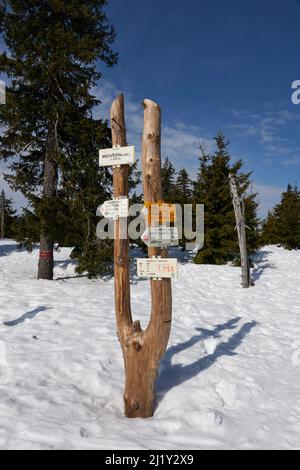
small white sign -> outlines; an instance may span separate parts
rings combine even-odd
[[[135,160],[135,146],[128,146],[126,147],[116,147],[109,149],[103,149],[99,151],[99,166],[102,167],[134,164]]]
[[[178,246],[178,227],[157,226],[155,227],[151,227],[147,228],[141,238],[144,243],[149,247],[155,247],[174,246]]]
[[[6,104],[6,86],[4,82],[0,80],[0,104]]]
[[[162,258],[150,258],[146,259],[140,258],[137,261],[137,273],[138,277],[151,278],[157,279],[168,278],[178,278],[178,264],[176,259]]]
[[[106,201],[103,205],[99,207],[100,214],[104,216],[106,218],[113,219],[115,220],[119,218],[126,218],[128,217],[129,207],[129,202],[127,198],[118,198],[108,201]]]

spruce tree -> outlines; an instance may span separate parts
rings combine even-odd
[[[291,250],[300,248],[300,193],[297,186],[293,186],[289,184],[286,191],[282,193],[281,201],[269,214],[263,226],[262,240],[264,244],[276,244],[282,246],[287,249]]]
[[[185,168],[184,168],[179,171],[176,181],[175,186],[175,197],[176,203],[180,204],[183,206],[185,204],[191,204],[192,202],[192,182],[190,178],[188,173]]]
[[[4,189],[3,191],[2,189],[0,197],[0,217],[1,235],[1,239],[7,238],[11,238],[14,233],[14,224],[16,220],[16,210],[14,210],[12,200],[6,197]]]
[[[0,158],[14,158],[10,168],[12,174],[7,178],[14,189],[19,189],[28,198],[39,221],[40,233],[40,255],[38,277],[44,279],[53,279],[53,253],[57,212],[65,210],[59,197],[60,193],[68,190],[61,186],[66,183],[71,168],[80,176],[94,159],[94,153],[89,154],[83,150],[79,151],[80,146],[90,148],[90,141],[97,142],[103,125],[107,129],[107,124],[93,121],[92,110],[99,102],[91,93],[91,89],[101,76],[98,65],[99,61],[110,67],[116,63],[117,57],[110,48],[116,33],[108,23],[103,9],[107,0],[75,0],[68,2],[57,0],[9,0],[0,2],[0,30],[9,53],[4,52],[0,56],[0,71],[7,75],[11,82],[7,90],[7,104],[0,107],[0,126],[5,127],[0,139]]]
[[[38,218],[33,211],[28,208],[23,208],[22,212],[19,216],[15,224],[14,237],[18,243],[20,248],[26,248],[27,251],[31,252],[36,245],[38,244],[40,235],[40,226]]]
[[[164,160],[161,170],[162,187],[163,193],[163,198],[164,202],[170,203],[174,203],[175,193],[176,192],[175,185],[176,170],[168,157]]]
[[[194,203],[199,204],[204,204],[205,208],[205,237],[204,246],[195,257],[194,262],[198,264],[223,264],[229,261],[237,260],[239,257],[239,252],[235,218],[228,178],[229,173],[234,174],[238,183],[238,188],[240,196],[244,199],[245,205],[246,223],[249,227],[248,234],[248,248],[250,253],[255,252],[258,247],[258,227],[256,195],[247,196],[246,193],[250,185],[250,179],[251,173],[245,174],[241,172],[243,162],[240,160],[233,164],[230,163],[229,144],[222,133],[216,137],[216,150],[214,154],[210,156],[201,146],[200,167],[196,181],[194,184]]]
[[[184,206],[188,204],[192,204],[193,200],[192,183],[188,173],[185,168],[184,168],[179,171],[176,181],[174,194],[175,192],[174,201],[175,203],[181,206],[182,220],[184,222]],[[183,251],[185,250],[185,246],[188,241],[185,237],[184,230],[182,232],[182,237],[179,242],[179,246],[181,246]]]

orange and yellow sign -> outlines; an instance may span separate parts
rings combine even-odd
[[[162,201],[156,202],[149,202],[145,203],[145,208],[147,211],[147,220],[149,226],[158,225],[174,224],[176,221],[176,208],[175,204],[169,204]]]

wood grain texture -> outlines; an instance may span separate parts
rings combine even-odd
[[[120,239],[122,221],[116,221],[115,230],[116,235],[114,253],[115,281],[115,303],[118,334],[123,353],[125,369],[125,386],[124,395],[125,415],[130,418],[147,418],[153,416],[155,399],[155,383],[158,373],[160,361],[166,349],[170,333],[172,308],[171,285],[170,279],[165,279],[161,281],[151,281],[151,317],[147,329],[143,331],[139,321],[132,322],[130,302],[129,253],[129,239]],[[146,99],[144,103],[144,124],[142,165],[145,202],[149,201],[156,202],[162,199],[161,174],[161,155],[160,151],[161,131],[161,124],[160,109],[158,105]],[[126,137],[124,107],[124,99],[121,94],[113,103],[111,111],[112,139],[114,145],[126,146]],[[128,166],[114,169],[114,197],[128,196]],[[167,250],[149,249],[149,256],[167,256]]]
[[[245,221],[244,212],[242,208],[242,203],[238,194],[237,186],[235,178],[232,174],[229,175],[230,187],[233,201],[233,205],[235,214],[236,222],[236,226],[238,234],[238,238],[240,251],[241,260],[242,280],[242,284],[243,288],[249,288],[251,284],[250,273],[250,266],[247,248],[246,227]]]

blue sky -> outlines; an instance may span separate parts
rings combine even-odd
[[[129,141],[139,148],[142,125],[142,110],[140,103],[145,98],[153,99],[161,105],[163,113],[163,156],[168,156],[178,168],[185,166],[193,176],[197,169],[198,146],[201,141],[205,141],[209,149],[216,134],[221,129],[231,142],[231,152],[234,159],[241,158],[245,161],[245,168],[253,173],[254,188],[260,192],[261,215],[276,202],[288,182],[300,182],[300,107],[291,104],[292,82],[300,78],[299,55],[299,37],[300,0],[269,0],[265,2],[254,0],[212,0],[208,1],[182,0],[110,0],[106,12],[118,32],[114,48],[120,56],[118,65],[111,69],[102,68],[103,78],[95,92],[104,102],[99,111],[106,119],[109,115],[109,105],[118,92],[125,92]]]
[[[208,145],[219,130],[223,131],[231,142],[232,158],[244,158],[246,170],[253,170],[253,179],[260,194],[263,212],[278,200],[281,191],[290,182],[300,182],[300,107],[291,103],[291,83],[300,78],[299,53],[300,27],[300,2],[296,0],[283,1],[279,0],[260,1],[222,0],[199,1],[195,0],[155,0],[149,1],[127,0],[115,0],[110,2],[107,12],[118,33],[114,47],[120,56],[118,65],[110,70],[103,69],[104,79],[102,90],[104,101],[102,115],[108,116],[108,90],[112,92],[124,91],[128,102],[128,128],[134,144],[139,137],[142,112],[138,104],[146,97],[158,101],[163,109],[163,156],[168,155],[178,167],[186,166],[193,175],[197,167],[198,143],[205,139]]]

